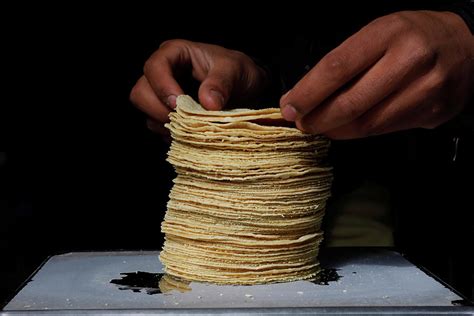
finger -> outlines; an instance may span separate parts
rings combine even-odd
[[[146,122],[147,128],[151,131],[157,133],[161,135],[168,135],[170,134],[169,130],[165,127],[163,123],[159,122],[149,118]]]
[[[226,62],[221,62],[215,64],[209,71],[206,78],[205,78],[200,86],[198,93],[199,99],[202,105],[209,110],[221,110],[230,97],[234,87],[235,78],[235,74],[239,73],[240,70],[236,69],[236,67]]]
[[[133,104],[142,111],[149,115],[152,118],[157,121],[164,123],[169,121],[168,115],[171,110],[159,99],[157,97],[146,78],[143,75],[137,82],[133,88],[130,95],[130,99]]]
[[[147,119],[147,126],[149,130],[160,135],[162,137],[163,141],[169,144],[170,144],[172,140],[171,137],[169,130],[165,127],[164,127],[163,123],[155,121],[156,120],[151,119]]]
[[[345,89],[335,94],[302,118],[301,125],[305,132],[316,133],[322,133],[346,124],[356,119],[397,90],[417,76],[426,72],[432,65],[431,59],[415,56],[410,47],[405,46],[390,50],[372,67],[352,84]]]
[[[175,73],[181,68],[190,63],[190,59],[189,54],[184,45],[170,45],[165,42],[148,60],[145,64],[144,69],[144,74],[154,92],[160,100],[160,101],[171,109],[176,108],[176,96],[183,94],[183,91],[175,79]]]
[[[280,106],[282,110],[282,114],[286,120],[294,121],[301,118],[324,101],[328,97],[356,76],[379,60],[383,55],[387,48],[388,42],[388,36],[377,27],[376,28],[371,23],[345,41],[339,46],[322,58],[319,63],[296,84],[280,101]]]
[[[413,128],[424,127],[430,128],[429,122],[441,122],[435,116],[435,101],[429,98],[432,93],[433,86],[437,84],[428,76],[424,76],[414,82],[410,83],[407,87],[395,93],[377,105],[373,107],[359,118],[349,123],[329,131],[324,134],[333,139],[351,139],[384,134]]]

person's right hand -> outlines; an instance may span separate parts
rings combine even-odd
[[[149,116],[147,123],[149,129],[165,136],[169,134],[163,124],[169,121],[168,116],[169,112],[176,107],[176,97],[184,92],[176,80],[177,75],[181,75],[186,71],[201,83],[199,88],[198,95],[200,103],[209,110],[220,110],[230,98],[243,99],[254,97],[262,90],[265,84],[265,71],[255,64],[251,58],[240,52],[213,45],[182,40],[170,40],[162,43],[159,49],[153,53],[144,65],[144,74],[137,82],[131,91],[130,98],[133,104]]]

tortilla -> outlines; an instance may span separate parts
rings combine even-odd
[[[260,110],[236,109],[229,111],[207,111],[190,97],[178,95],[176,112],[170,114],[170,123],[165,126],[170,130],[173,141],[166,160],[173,165],[177,174],[170,194],[165,217],[160,228],[166,237],[160,257],[170,278],[164,283],[169,285],[177,280],[208,282],[219,284],[256,284],[302,280],[316,277],[320,269],[317,257],[323,236],[321,228],[327,199],[331,196],[332,168],[326,163],[330,142],[325,136],[305,134],[295,128],[284,126],[279,108],[268,108]]]

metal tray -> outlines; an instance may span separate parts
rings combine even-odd
[[[4,308],[0,315],[36,314],[49,315],[82,314],[97,315],[130,314],[150,315],[162,313],[183,314],[279,314],[305,315],[314,313],[329,314],[369,314],[440,313],[473,314],[473,306],[459,306],[453,302],[464,299],[451,289],[411,263],[395,251],[376,248],[334,248],[326,250],[321,259],[323,266],[337,269],[340,279],[323,286],[306,281],[254,286],[219,286],[194,282],[190,284],[191,291],[183,293],[176,291],[163,294],[150,295],[143,291],[120,290],[118,285],[111,284],[110,280],[120,278],[120,273],[140,271],[161,272],[162,267],[158,259],[158,252],[97,252],[69,253],[51,257],[30,279],[11,301]]]

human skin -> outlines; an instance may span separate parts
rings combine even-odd
[[[194,78],[201,82],[198,94],[200,103],[209,110],[221,110],[230,98],[242,99],[251,98],[260,94],[267,83],[265,71],[254,63],[252,59],[243,53],[218,46],[178,39],[167,41],[161,44],[159,49],[146,61],[144,68],[144,74],[137,82],[130,93],[130,101],[148,115],[147,125],[152,130],[166,137],[169,133],[162,125],[169,121],[168,113],[176,107],[176,96],[185,93],[179,85],[176,79],[183,71],[189,71]]]
[[[462,19],[456,14],[449,12],[419,11],[404,11],[391,14],[374,20],[325,56],[287,93],[279,99],[283,117],[290,121],[295,121],[297,127],[305,132],[323,134],[334,139],[344,139],[359,138],[413,128],[434,128],[454,117],[464,109],[472,96],[474,88],[474,37]],[[218,46],[181,40],[173,40],[163,43],[145,64],[144,73],[131,91],[130,100],[149,116],[148,128],[166,136],[168,131],[162,125],[168,121],[168,114],[176,105],[176,96],[184,92],[175,79],[186,70],[201,83],[198,94],[200,103],[209,110],[220,110],[230,98],[250,99],[261,93],[267,84],[266,73],[245,54]]]

